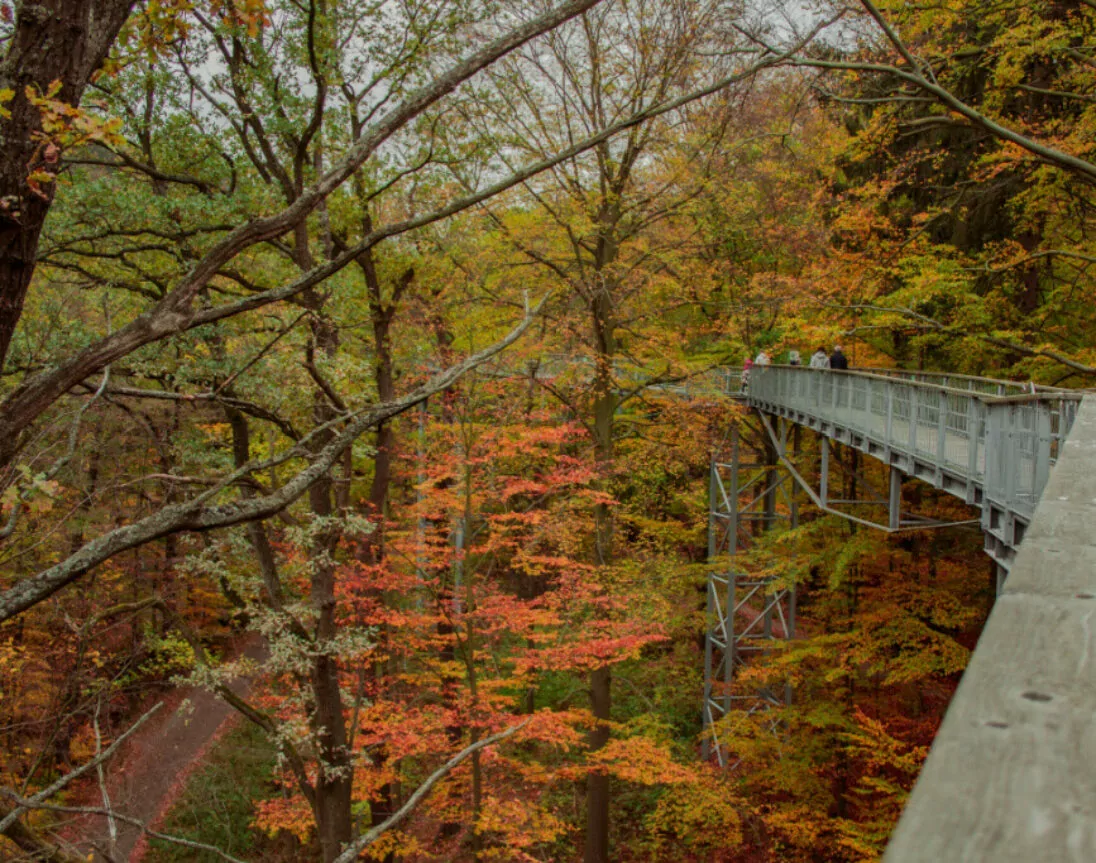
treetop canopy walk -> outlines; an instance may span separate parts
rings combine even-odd
[[[981,508],[987,553],[1007,572],[1073,421],[1083,394],[1075,391],[967,376],[890,370],[831,371],[798,367],[770,366],[753,370],[746,400],[760,412],[811,428],[886,463],[902,475],[918,478]],[[887,529],[902,529],[896,510],[892,507]],[[814,493],[815,503],[828,510],[825,499]]]
[[[945,523],[905,517],[901,510],[902,478],[915,477],[980,508],[986,551],[998,565],[998,598],[886,853],[888,863],[931,861],[1096,861],[1096,638],[1096,396],[1052,387],[947,374],[867,369],[846,372],[782,366],[754,367],[744,390],[724,371],[725,394],[742,399],[758,414],[768,439],[766,458],[751,466],[740,462],[737,436],[732,439],[729,462],[712,461],[709,555],[713,562],[736,552],[741,524],[753,517],[767,526],[782,517],[795,524],[797,508],[790,486],[799,485],[817,507],[890,532]],[[725,763],[717,722],[736,702],[752,712],[790,701],[791,691],[734,694],[731,685],[737,668],[751,651],[764,651],[772,639],[795,636],[795,590],[728,569],[709,578],[704,717],[716,758]],[[888,508],[886,522],[872,522],[840,508],[855,502],[831,499],[828,480],[830,441],[838,441],[889,466],[890,487],[875,503]],[[820,433],[819,486],[811,487],[788,448],[797,425]],[[785,495],[788,513],[776,516],[776,494]],[[740,495],[755,484],[754,502],[740,506]]]

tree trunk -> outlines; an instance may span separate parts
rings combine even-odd
[[[610,777],[605,773],[589,773],[587,780],[587,826],[584,863],[609,863],[609,843]],[[611,671],[609,666],[603,666],[590,673],[590,691],[593,713],[599,724],[589,733],[588,743],[592,752],[605,746],[609,739],[609,728],[607,724],[611,710]]]
[[[318,746],[319,768],[315,785],[315,814],[324,863],[331,863],[352,838],[351,798],[353,774],[338,674],[338,660],[326,651],[337,634],[335,586],[336,570],[334,559],[339,537],[339,527],[333,526],[317,537],[312,549],[311,604],[317,616],[315,635],[316,655],[312,660],[310,679],[313,701],[310,725]],[[309,491],[313,513],[320,518],[329,518],[335,513],[331,500],[334,484],[328,474]]]
[[[329,652],[338,631],[336,590],[337,570],[335,558],[342,529],[333,518],[346,505],[345,494],[336,494],[336,484],[330,471],[309,489],[310,507],[314,516],[329,523],[315,539],[310,550],[311,568],[310,598],[316,621],[314,635],[315,655],[311,662],[310,679],[313,701],[309,722],[318,750],[319,767],[315,783],[315,815],[324,863],[331,863],[353,836],[352,804],[353,768],[344,715],[337,657]],[[311,335],[314,346],[328,357],[335,355],[339,344],[339,333],[322,309],[322,301],[313,293],[304,294],[305,303],[312,309]],[[335,418],[335,409],[331,402],[333,395],[325,390],[319,377],[313,403],[313,418],[318,428]],[[311,264],[307,250],[308,235],[302,229],[297,235],[298,264],[305,271]],[[335,434],[330,428],[317,435],[312,447],[317,451],[328,445]],[[344,462],[345,482],[350,482],[350,466]],[[308,361],[314,369],[314,359],[309,355]]]
[[[603,288],[595,294],[592,304],[594,335],[597,348],[596,357],[594,419],[595,453],[602,484],[609,484],[613,464],[614,420],[617,404],[612,367],[616,346],[611,293]],[[610,795],[609,776],[603,773],[589,773],[587,780],[587,825],[584,863],[608,863]],[[599,724],[587,735],[590,751],[596,751],[605,746],[609,739],[608,721],[611,713],[611,673],[608,665],[592,670],[590,677],[591,708]],[[605,503],[595,505],[595,565],[606,566],[613,559],[613,528],[612,513]],[[615,254],[606,249],[602,262],[607,264]]]
[[[276,558],[263,521],[258,520],[247,523],[246,528],[249,541],[255,551],[264,585],[267,601],[273,610],[280,611],[282,607],[282,594],[280,578],[277,569]],[[250,431],[247,419],[241,412],[225,404],[224,411],[232,432],[234,465],[238,469],[244,466],[250,460]],[[246,499],[252,498],[254,493],[250,486],[243,483],[240,487],[240,496]]]
[[[34,831],[26,826],[21,821],[17,820],[4,831],[3,835],[26,855],[26,859],[31,859],[45,863],[84,863],[85,858],[79,855],[71,854],[41,837]],[[11,811],[8,802],[0,803],[0,817],[7,815]]]
[[[92,73],[100,66],[129,13],[134,0],[29,0],[16,4],[16,19],[9,47],[0,66],[0,86],[15,93],[6,107],[11,116],[0,122],[0,272],[0,370],[4,365],[36,264],[39,236],[54,195],[53,183],[41,182],[37,193],[28,183],[29,174],[40,169],[56,174],[58,156],[47,154],[45,146],[34,135],[42,131],[41,112],[27,100],[26,89],[45,94],[52,82],[59,81],[61,86],[53,98],[77,106]]]

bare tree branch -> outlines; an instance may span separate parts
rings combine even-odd
[[[6,464],[18,450],[20,433],[60,396],[103,367],[143,345],[172,335],[193,326],[195,297],[216,277],[224,265],[247,248],[282,235],[300,223],[363,165],[385,141],[448,94],[499,58],[597,4],[601,0],[569,0],[500,37],[441,74],[379,119],[368,133],[360,136],[333,168],[277,214],[247,222],[216,243],[163,299],[125,326],[50,369],[29,377],[0,403],[0,464]]]
[[[353,842],[335,859],[334,863],[353,863],[361,852],[385,833],[398,825],[414,810],[436,784],[448,775],[465,760],[476,752],[509,738],[527,725],[532,719],[527,719],[520,723],[468,746],[455,755],[428,777],[396,812],[383,822],[370,830]]]
[[[2,789],[0,792],[14,800],[18,806],[28,810],[43,810],[61,813],[74,814],[99,815],[137,827],[149,837],[184,847],[208,852],[216,855],[230,863],[247,863],[215,846],[200,842],[158,832],[148,827],[146,823],[136,818],[122,814],[110,808],[64,806],[37,802],[32,799],[26,799],[7,789]]]
[[[924,66],[915,59],[909,49],[872,0],[860,0],[862,6],[881,28],[897,52],[909,65],[908,69],[889,64],[851,61],[836,61],[819,58],[797,58],[790,61],[790,65],[813,68],[883,73],[907,82],[932,96],[939,102],[996,137],[1014,144],[1047,162],[1077,175],[1090,182],[1096,183],[1096,164],[1017,132],[991,119],[987,115],[967,104],[924,74]]]
[[[277,229],[256,229],[278,219],[312,197],[317,189],[327,189],[329,178],[343,171],[347,159],[280,215],[248,224],[217,245],[176,289],[155,307],[112,335],[56,367],[28,378],[0,404],[0,466],[11,459],[18,450],[20,433],[60,395],[106,364],[142,346],[186,330],[291,298],[326,280],[350,264],[356,257],[385,239],[440,221],[493,197],[554,166],[571,159],[625,131],[715,93],[771,67],[787,62],[836,18],[819,23],[810,33],[783,51],[764,51],[754,63],[709,85],[676,98],[659,102],[618,122],[552,156],[536,162],[474,194],[459,198],[436,210],[377,229],[334,259],[310,270],[288,284],[226,305],[200,310],[190,309],[190,291],[205,285],[216,273],[218,268],[242,248],[277,236],[292,226],[293,221],[277,221]],[[209,259],[215,258],[218,265],[210,270]],[[580,0],[588,7],[598,0]],[[573,0],[567,8],[581,1]]]
[[[951,336],[974,338],[992,345],[1032,357],[1041,357],[1052,360],[1071,369],[1075,372],[1087,376],[1096,376],[1096,367],[1087,365],[1055,351],[1042,348],[1035,348],[990,334],[973,332],[963,328],[948,325],[905,307],[868,304],[853,304],[849,305],[826,303],[826,307],[839,308],[852,311],[870,311],[884,313],[894,313],[918,322],[923,329]]]
[[[69,784],[111,757],[127,739],[131,736],[143,725],[163,706],[161,701],[146,712],[108,747],[92,759],[56,780],[50,785],[16,806],[0,820],[0,833],[5,832],[18,817],[32,805],[41,803],[58,793]],[[16,796],[14,791],[7,790],[3,791],[10,796]]]

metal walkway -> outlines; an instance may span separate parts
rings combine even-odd
[[[886,851],[885,863],[931,863],[955,861],[1090,863],[1096,859],[1096,691],[1092,665],[1096,647],[1096,400],[1084,399],[1000,595],[985,626]]]
[[[838,371],[778,366],[754,368],[744,389],[741,369],[720,369],[676,382],[622,365],[613,370],[625,397],[646,389],[686,398],[732,397],[757,411],[769,450],[751,465],[742,460],[736,431],[724,460],[711,461],[708,560],[727,564],[709,576],[703,708],[707,752],[726,765],[717,720],[735,707],[754,712],[792,700],[790,686],[741,693],[731,687],[743,659],[772,648],[772,639],[796,637],[795,587],[736,572],[732,564],[742,524],[798,523],[797,486],[820,508],[891,532],[937,524],[902,513],[902,479],[912,476],[979,508],[986,550],[998,566],[998,598],[888,847],[885,863],[1096,861],[1096,690],[1092,666],[1096,651],[1096,398],[1074,391],[959,375],[883,370]],[[828,494],[830,442],[838,441],[889,466],[889,489],[875,492],[874,504],[887,507],[886,522],[864,520]],[[802,426],[819,432],[819,486],[813,489],[797,467],[796,451]],[[543,365],[540,374],[553,377],[575,361],[560,356]],[[770,727],[779,731],[779,712],[773,712]]]
[[[795,526],[799,517],[795,489],[804,491],[816,508],[887,532],[936,527],[946,523],[902,513],[902,483],[911,476],[979,508],[986,551],[998,565],[998,586],[1003,583],[1074,420],[1083,394],[1075,391],[966,376],[886,370],[835,371],[785,366],[764,366],[751,370],[748,389],[740,388],[734,374],[725,370],[695,387],[702,393],[723,381],[723,394],[744,400],[759,416],[769,452],[755,464],[743,462],[736,433],[725,460],[713,459],[710,484],[709,561],[727,563],[710,574],[707,587],[708,629],[706,636],[703,723],[709,734],[706,750],[723,766],[729,760],[718,736],[718,720],[734,708],[755,712],[790,702],[792,693],[787,687],[744,693],[733,688],[734,677],[750,656],[770,650],[774,639],[795,638],[796,588],[744,575],[733,564],[742,528],[758,521],[766,528],[783,519]],[[886,508],[887,519],[875,522],[856,514],[865,501],[835,500],[830,493],[831,445],[835,440],[889,466],[889,488],[873,492],[870,504]],[[815,488],[800,471],[794,451],[795,427],[806,427],[819,433],[819,484]],[[861,488],[871,484],[858,473]]]
[[[772,366],[753,370],[746,402],[758,411],[803,425],[886,463],[904,475],[925,481],[981,509],[987,552],[1007,572],[1078,410],[1081,392],[966,376],[881,370],[835,371],[794,367]]]
[[[922,480],[980,508],[987,553],[997,562],[1002,580],[1008,570],[1073,421],[1083,394],[1075,390],[955,374],[884,369],[822,370],[796,366],[756,366],[750,371],[748,392],[744,385],[742,368],[723,367],[678,380],[661,380],[646,369],[619,361],[613,373],[623,392],[653,391],[686,398],[730,397],[743,400],[763,416],[776,448],[776,455],[819,508],[860,520],[831,506],[826,494],[827,449],[824,445],[822,489],[812,490],[795,472],[770,421],[776,418],[817,431],[826,439],[843,443],[893,467],[892,486],[882,499],[891,506],[888,523],[872,525],[891,530],[909,529],[896,510],[897,487],[904,476]],[[570,369],[593,366],[588,359],[552,353],[539,360],[534,376],[550,380]],[[726,489],[713,482],[712,497],[727,497]],[[717,520],[731,515],[714,507]]]

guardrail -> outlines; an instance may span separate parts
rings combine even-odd
[[[1021,382],[943,372],[914,370],[857,368],[849,371],[903,379],[958,390],[975,392],[1002,397],[1013,395],[1071,392],[1067,389],[1028,382]]]
[[[1081,398],[1080,392],[1040,385],[941,372],[876,369],[829,370],[798,366],[755,366],[747,373],[737,367],[717,367],[678,376],[655,373],[625,360],[616,360],[612,374],[621,393],[644,389],[690,398],[745,397],[755,407],[793,419],[867,451],[904,471],[983,507],[983,527],[1001,543],[994,557],[1007,566],[1068,433]],[[592,370],[592,359],[551,353],[538,359],[527,372],[540,379],[553,379],[577,368]]]
[[[1076,414],[1082,394],[1048,387],[1024,393],[1025,385],[969,377],[871,370],[841,371],[767,365],[750,371],[748,398],[751,404],[832,433],[836,437],[852,437],[855,445],[902,468],[906,472],[966,497],[968,503],[988,502],[1029,521]],[[994,393],[985,392],[985,384],[994,384]]]
[[[885,863],[1076,861],[1096,861],[1096,784],[1086,770],[1096,753],[1092,725],[1096,696],[1092,681],[1092,657],[1096,657],[1096,533],[1096,403],[1077,391],[960,375],[880,369],[824,370],[787,366],[759,366],[745,376],[740,369],[718,367],[680,381],[668,381],[620,363],[613,370],[622,391],[645,387],[687,397],[731,396],[849,443],[908,473],[981,504],[988,551],[1003,567],[1013,566],[886,852]],[[540,371],[555,376],[576,360],[554,356]],[[1064,470],[1050,471],[1060,457]]]

